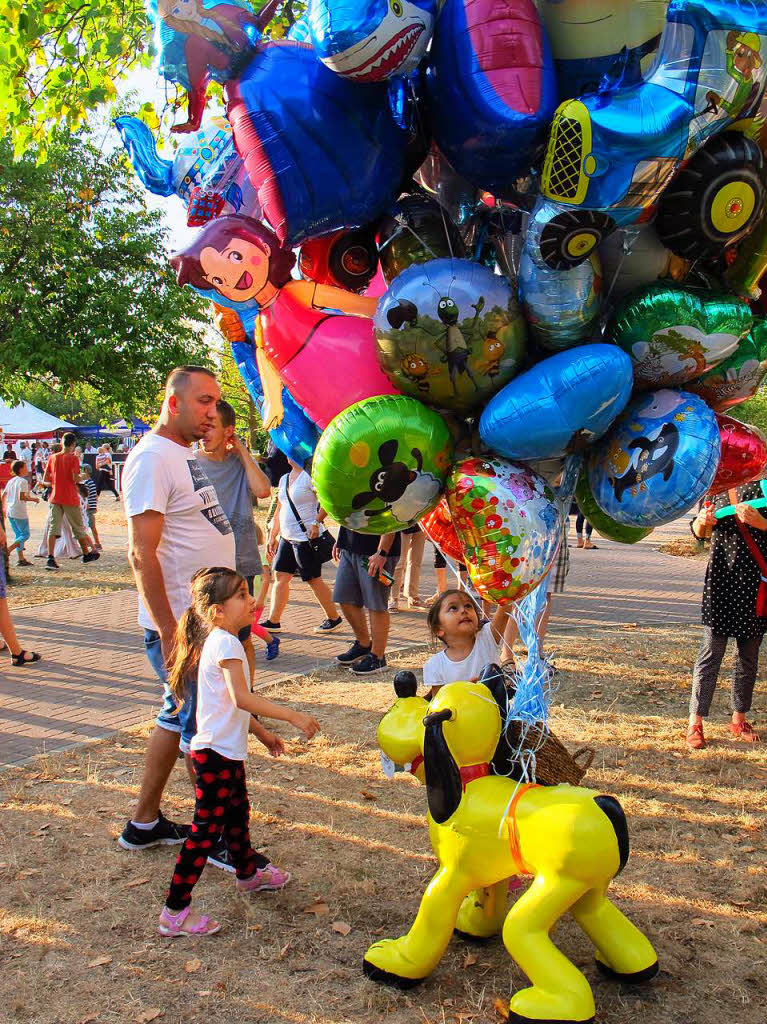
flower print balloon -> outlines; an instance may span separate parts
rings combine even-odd
[[[259,369],[269,409],[279,409],[280,380],[311,419],[322,428],[347,407],[370,396],[398,393],[378,366],[371,318],[378,301],[339,288],[290,278],[295,258],[291,250],[282,248],[275,234],[257,221],[241,216],[228,216],[207,223],[189,247],[171,258],[179,281],[239,313],[247,333],[254,331],[259,352]]]
[[[520,599],[536,588],[550,569],[562,538],[562,522],[556,506],[554,493],[547,482],[527,467],[499,459],[472,457],[457,463],[448,479],[446,497],[472,583],[483,598],[501,604]]]

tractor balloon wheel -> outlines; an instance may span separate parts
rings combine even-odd
[[[578,265],[586,260],[596,249],[604,238],[614,230],[615,224],[611,217],[601,212],[578,209],[557,214],[546,224],[541,233],[540,244],[541,255],[546,265],[554,270],[565,270]]]
[[[675,177],[666,191],[660,204],[656,227],[661,242],[675,254],[686,259],[700,259],[714,261],[721,256],[723,249],[740,241],[757,225],[763,209],[765,188],[763,155],[756,142],[736,132],[727,132],[715,138],[699,151]]]

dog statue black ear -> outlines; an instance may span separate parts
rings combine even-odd
[[[424,718],[425,732],[423,753],[428,806],[433,820],[439,824],[446,822],[457,810],[462,796],[462,784],[459,769],[451,754],[443,733],[443,722],[451,718],[452,712],[448,709],[430,714]]]
[[[506,722],[509,707],[515,692],[506,688],[502,669],[495,663],[486,665],[478,677],[478,681],[484,684],[490,691],[498,705],[501,719],[502,729],[497,746],[491,761],[491,766],[494,774],[501,775],[517,779],[521,776],[521,770],[516,755],[515,746],[509,737]]]
[[[498,705],[502,720],[505,722],[508,706],[513,695],[506,688],[503,672],[499,665],[492,663],[485,666],[478,677],[477,681],[485,685],[491,692]]]
[[[397,672],[394,678],[393,683],[396,695],[399,698],[415,697],[417,694],[417,679],[413,672],[406,670],[402,670]]]

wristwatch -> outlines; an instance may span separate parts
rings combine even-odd
[[[379,556],[385,558],[385,559],[389,557],[389,552],[379,550],[375,553]]]

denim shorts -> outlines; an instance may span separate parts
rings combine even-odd
[[[155,723],[165,730],[180,734],[180,749],[186,753],[189,749],[189,745],[196,732],[196,720],[197,686],[196,675],[188,681],[185,699],[177,711],[177,702],[167,683],[167,674],[162,655],[160,635],[156,630],[144,629],[144,641],[147,657],[163,687],[163,705]]]
[[[14,534],[14,541],[23,549],[24,544],[30,539],[30,528],[28,519],[24,518],[19,518],[8,516],[8,522]]]

